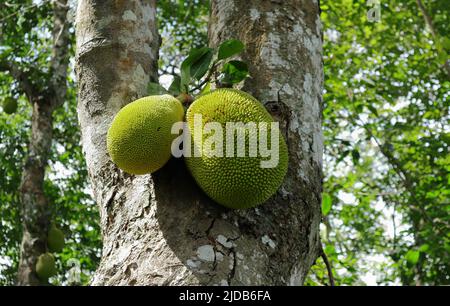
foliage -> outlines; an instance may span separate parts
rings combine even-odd
[[[364,1],[322,1],[322,18],[324,25],[324,63],[325,75],[324,114],[326,159],[325,166],[324,224],[323,239],[326,243],[326,252],[334,264],[338,284],[354,284],[360,282],[369,268],[376,275],[378,283],[427,284],[450,284],[449,153],[449,101],[450,77],[443,66],[442,48],[435,42],[449,36],[448,4],[443,1],[426,1],[425,5],[432,18],[438,37],[432,36],[415,1],[381,1],[381,21],[372,23],[367,20],[367,12],[371,7]],[[330,198],[333,205],[327,216],[325,209],[330,206]]]

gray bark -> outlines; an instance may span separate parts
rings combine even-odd
[[[310,1],[213,1],[210,31],[210,38],[213,46],[230,37],[240,38],[248,46],[244,57],[250,65],[253,78],[245,83],[245,88],[261,100],[282,124],[287,140],[291,156],[288,175],[278,194],[259,208],[239,211],[225,209],[209,200],[195,184],[181,160],[172,159],[166,166],[152,175],[130,176],[117,169],[109,159],[106,148],[106,132],[114,116],[123,105],[146,94],[147,81],[156,79],[156,64],[159,41],[155,21],[155,1],[125,1],[107,5],[95,0],[84,0],[79,2],[77,14],[77,53],[76,66],[79,89],[78,110],[82,133],[82,140],[95,198],[99,206],[103,239],[102,261],[92,281],[94,285],[142,285],[283,284],[300,285],[319,254],[319,240],[322,138],[321,133],[321,103],[322,71],[320,22],[317,3]]]
[[[35,264],[40,254],[46,252],[47,232],[50,221],[51,214],[48,201],[44,193],[44,184],[45,172],[51,148],[53,123],[52,114],[54,110],[64,102],[66,91],[66,77],[68,65],[69,25],[66,21],[66,17],[68,9],[67,0],[60,0],[53,3],[53,38],[52,57],[50,63],[50,67],[52,74],[49,87],[44,90],[40,90],[33,86],[32,80],[28,79],[27,74],[18,70],[12,64],[10,72],[18,81],[32,106],[31,135],[28,154],[22,174],[20,190],[23,230],[23,236],[21,244],[19,265],[17,279],[18,285],[37,285],[42,284],[35,272]]]

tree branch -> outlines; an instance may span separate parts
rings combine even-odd
[[[0,71],[5,71],[9,72],[12,77],[18,82],[21,89],[27,96],[30,103],[34,100],[36,100],[39,95],[39,91],[32,83],[28,73],[18,68],[18,63],[12,63],[4,59],[0,59]]]
[[[320,255],[326,266],[329,280],[330,284],[330,286],[335,286],[335,284],[332,269],[331,265],[321,245],[320,254]]]
[[[428,13],[426,9],[421,0],[416,0],[419,9],[424,17],[425,22],[429,29],[435,41],[439,39],[439,35],[436,30],[433,23],[431,16]],[[447,59],[444,64],[444,67],[446,71],[449,78],[450,78],[450,60]]]

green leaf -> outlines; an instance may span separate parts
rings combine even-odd
[[[213,55],[214,54],[213,49],[209,49],[209,50],[191,65],[190,72],[191,76],[196,79],[199,80],[205,75],[209,68]]]
[[[244,44],[240,41],[235,39],[231,39],[224,42],[219,46],[218,56],[218,60],[220,60],[228,58],[234,55],[239,53],[245,48]]]
[[[181,80],[180,76],[176,75],[175,75],[173,80],[168,90],[171,95],[176,96],[180,94],[181,92]]]
[[[405,259],[410,263],[414,265],[415,264],[418,262],[420,254],[420,252],[415,250],[409,250],[405,255]]]
[[[246,63],[241,61],[231,61],[227,63],[223,66],[222,72],[224,75],[222,82],[228,84],[234,84],[238,83],[244,79],[248,76],[248,67]]]
[[[444,49],[448,51],[450,51],[450,38],[446,37],[442,37],[441,39],[441,43]]]
[[[156,95],[167,94],[168,92],[163,86],[158,83],[153,82],[149,82],[147,89],[148,94],[151,95]]]
[[[194,66],[195,70],[191,71],[191,67],[195,64],[205,55],[213,49],[206,47],[198,48],[191,49],[188,57],[182,62],[181,67],[181,86],[180,84],[181,92],[187,93],[189,89],[188,87],[191,81],[191,78],[195,72],[196,76],[200,74],[198,70],[201,72],[200,66]]]
[[[323,215],[327,215],[330,211],[332,206],[332,200],[331,196],[327,193],[323,193],[322,198],[322,213]]]
[[[325,252],[327,256],[334,256],[332,255],[336,254],[336,250],[334,246],[330,244],[327,244],[325,247],[324,252]]]

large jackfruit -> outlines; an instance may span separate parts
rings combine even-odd
[[[263,134],[260,123],[267,123],[267,149],[272,145],[270,129],[270,125],[273,121],[271,116],[259,101],[247,93],[233,89],[218,89],[198,98],[187,110],[186,117],[192,145],[191,157],[186,157],[187,166],[198,184],[213,200],[227,207],[236,209],[253,207],[264,202],[274,194],[280,186],[287,171],[288,161],[288,150],[283,137],[277,128],[278,143],[273,146],[278,145],[278,163],[273,167],[263,168],[261,162],[267,161],[271,158],[262,155],[259,147],[256,154],[251,155],[250,138],[257,136],[258,145],[262,145],[259,138]],[[202,129],[207,123],[216,122],[221,126],[223,135],[222,150],[223,157],[217,157],[219,145],[208,141],[207,138],[218,132],[212,129],[210,133],[204,133],[202,138],[196,136],[195,124],[195,115],[202,115]],[[226,124],[230,123],[240,122],[244,124],[255,123],[256,129],[247,129],[244,125],[233,130],[228,130]],[[238,157],[237,144],[245,138],[245,152],[244,157]],[[230,152],[234,151],[233,157],[227,156],[227,146]],[[203,154],[199,157],[194,156],[196,149]],[[226,138],[234,140],[227,143]]]
[[[124,171],[131,174],[142,174],[151,173],[161,168],[171,158],[171,144],[173,140],[177,135],[171,133],[172,125],[176,122],[182,121],[184,116],[184,109],[180,102],[172,96],[168,95],[161,95],[157,96],[150,96],[139,99],[127,105],[120,110],[114,119],[108,131],[107,138],[107,148],[113,162]]]

